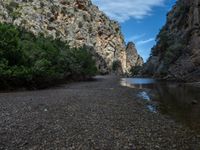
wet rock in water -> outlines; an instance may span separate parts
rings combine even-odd
[[[147,101],[150,101],[151,100],[150,97],[147,92],[143,91],[144,92],[140,92],[138,95],[139,97]]]
[[[192,103],[193,104],[198,104],[198,101],[197,100],[193,100]]]
[[[158,112],[156,110],[156,107],[153,105],[148,105],[147,107],[150,112],[154,113]]]

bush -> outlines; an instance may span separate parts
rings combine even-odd
[[[117,70],[121,69],[122,65],[121,67],[121,62],[119,60],[115,60],[114,62],[113,60],[112,69],[113,71],[117,71]]]
[[[178,1],[176,5],[178,6],[177,10],[173,17],[177,18],[181,16],[182,16],[182,18],[183,20],[185,16],[186,18],[186,14],[190,11],[190,9],[189,5],[187,5],[180,1]]]
[[[165,64],[168,65],[172,63],[181,55],[181,51],[184,49],[184,45],[180,43],[176,42],[178,43],[175,43],[167,48],[164,59]]]
[[[138,75],[142,68],[142,66],[135,66],[131,68],[130,71],[131,75],[133,76]]]
[[[183,51],[187,44],[187,40],[183,40],[185,39],[182,37],[180,37],[175,34],[170,33],[166,26],[164,26],[157,37],[157,42],[158,42],[157,46],[152,49],[151,56],[155,56],[159,55],[160,57],[160,59],[164,60],[164,64],[166,68],[165,70],[167,70],[171,63],[172,63],[180,57]]]
[[[62,81],[69,78],[78,77],[76,78],[90,77],[96,74],[97,69],[96,68],[95,62],[92,58],[91,54],[87,50],[86,48],[71,48],[65,43],[59,40],[55,40],[51,38],[45,38],[42,34],[37,37],[23,29],[7,24],[0,24],[0,78],[1,88],[17,86],[27,86],[42,87],[43,85],[47,86],[55,83],[58,81]]]

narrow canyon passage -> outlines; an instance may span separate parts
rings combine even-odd
[[[74,83],[50,89],[37,91],[32,91],[5,93],[0,93],[0,149],[29,149],[33,150],[44,149],[59,149],[63,150],[68,149],[124,149],[138,149],[157,150],[155,149],[168,150],[179,149],[184,150],[191,149],[196,150],[200,149],[200,137],[188,129],[176,123],[169,117],[156,113],[150,113],[143,102],[136,97],[137,90],[120,86],[120,78],[113,76],[98,76],[95,81]]]

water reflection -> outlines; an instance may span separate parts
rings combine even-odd
[[[141,92],[139,92],[138,95],[140,97],[147,101],[150,101],[150,97],[147,92],[143,91]]]
[[[156,113],[157,111],[156,106],[152,105],[147,105],[148,110],[153,113]]]
[[[122,78],[121,80],[121,84],[122,86],[126,86],[132,88],[137,88],[142,89],[146,86],[153,85],[156,81],[156,80],[149,78]]]
[[[200,88],[189,86],[185,84],[181,83],[164,82],[160,82],[152,79],[138,78],[124,78],[120,81],[122,86],[126,86],[132,88],[142,89],[142,91],[137,94],[144,99],[148,100],[152,100],[158,103],[158,107],[160,112],[166,114],[171,115],[175,120],[179,121],[197,131],[200,133]],[[156,111],[156,107],[151,106],[153,105],[148,105],[147,108],[152,111]],[[148,88],[148,93],[144,91]]]

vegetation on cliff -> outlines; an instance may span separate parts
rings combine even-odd
[[[125,59],[126,57],[125,44],[123,36],[121,32],[119,24],[117,22],[110,19],[102,12],[98,8],[98,7],[92,4],[91,0],[36,0],[3,0],[0,4],[0,21],[6,23],[10,23],[24,28],[33,33],[37,35],[41,33],[45,35],[45,37],[51,36],[56,39],[60,39],[63,41],[67,41],[70,46],[75,47],[81,47],[85,45],[90,48],[94,58],[95,58],[97,67],[99,72],[103,74],[111,73],[112,69],[112,65],[113,61],[118,60],[122,63],[120,71],[126,72],[127,68]]]
[[[142,69],[142,66],[135,66],[131,68],[130,71],[130,76],[135,76],[139,75]]]
[[[0,88],[6,88],[18,86],[19,87],[25,86],[26,87],[37,87],[41,88],[56,83],[60,81],[64,81],[67,79],[71,79],[75,77],[79,79],[95,75],[96,71],[95,61],[92,58],[92,57],[86,48],[71,48],[65,43],[59,40],[55,40],[51,38],[45,38],[43,35],[35,36],[32,33],[28,32],[22,28],[16,27],[12,25],[8,24],[0,24],[0,84]]]
[[[153,48],[152,51],[152,56],[156,56],[160,55],[160,59],[163,60],[164,64],[162,71],[169,69],[170,65],[176,61],[181,55],[183,51],[186,46],[186,43],[183,42],[185,41],[176,35],[170,33],[167,26],[165,26],[160,32],[158,35],[156,40],[158,44],[158,46]]]
[[[181,81],[190,82],[200,81],[200,56],[199,54],[200,48],[199,44],[200,40],[200,17],[199,13],[200,9],[199,0],[190,1],[184,0],[179,0],[173,8],[167,15],[167,22],[161,30],[157,37],[157,41],[156,45],[152,48],[152,52],[150,57],[143,69],[143,74],[165,79],[172,80],[177,80]]]

